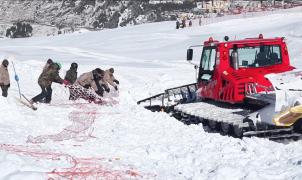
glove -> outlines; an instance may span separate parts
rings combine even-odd
[[[70,84],[69,81],[65,80],[63,80],[63,84],[66,85]]]
[[[116,91],[118,91],[118,87],[116,86],[114,87]]]
[[[117,84],[119,84],[119,81],[117,80],[112,81],[115,82]]]
[[[99,90],[95,92],[100,96],[103,96],[103,92],[105,92],[103,90]]]
[[[110,88],[105,88],[105,90],[108,94],[110,92]]]
[[[19,79],[18,75],[15,75],[15,79],[18,83]]]
[[[0,86],[4,86],[4,83],[0,83]]]
[[[92,86],[88,85],[85,85],[83,87],[86,89],[88,89]]]
[[[10,84],[8,84],[7,87],[10,88]]]
[[[104,90],[105,88],[105,90],[108,94],[110,92],[110,88],[104,84],[101,85]]]

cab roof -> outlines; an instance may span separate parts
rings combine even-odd
[[[220,42],[216,40],[215,40],[211,37],[210,36],[209,40],[204,42],[204,46],[218,46],[220,44],[227,44],[229,47],[229,45],[238,44],[236,45],[245,44],[253,44],[270,43],[283,42],[284,38],[285,37],[268,38],[264,39],[263,36],[259,35],[259,37],[253,38],[248,38],[239,40],[225,41]]]

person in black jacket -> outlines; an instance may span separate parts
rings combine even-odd
[[[77,72],[78,64],[74,62],[71,64],[71,65],[69,70],[67,71],[64,79],[68,81],[70,84],[74,84],[77,79]]]
[[[68,81],[70,84],[74,84],[77,79],[77,72],[78,64],[74,62],[73,62],[70,67],[70,68],[66,73],[64,80]],[[74,96],[70,90],[70,93],[69,100],[75,100]]]

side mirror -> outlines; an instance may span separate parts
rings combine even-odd
[[[188,49],[187,52],[187,61],[191,61],[193,58],[193,49]]]

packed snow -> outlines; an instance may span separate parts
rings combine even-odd
[[[162,22],[117,29],[49,37],[37,37],[22,39],[0,39],[0,59],[7,58],[14,63],[20,79],[21,91],[30,98],[41,92],[37,80],[47,59],[50,58],[63,64],[61,74],[62,78],[72,62],[79,63],[79,74],[89,71],[97,67],[104,69],[115,67],[115,77],[121,82],[118,94],[111,89],[111,94],[118,100],[118,104],[103,106],[88,103],[84,101],[71,102],[68,100],[69,92],[63,85],[53,84],[53,99],[51,104],[38,104],[38,110],[34,111],[23,105],[18,100],[19,96],[11,62],[9,68],[11,83],[8,99],[0,97],[0,140],[0,179],[123,179],[170,179],[176,180],[189,179],[193,180],[208,179],[302,179],[302,141],[284,144],[258,138],[248,138],[238,139],[204,131],[202,125],[185,125],[167,114],[160,112],[153,113],[136,104],[138,100],[161,92],[165,89],[194,82],[195,74],[194,67],[185,61],[187,46],[200,44],[211,36],[221,41],[226,34],[232,39],[255,37],[261,32],[266,37],[286,36],[292,64],[302,69],[302,41],[301,37],[302,21],[302,10],[298,8],[288,12],[282,12],[264,16],[225,20],[217,23],[178,30],[175,29],[175,22]],[[200,54],[194,54],[196,64]]]

